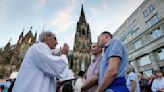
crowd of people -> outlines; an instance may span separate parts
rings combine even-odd
[[[61,48],[61,56],[56,56],[52,54],[52,49],[54,49],[58,43],[57,39],[55,34],[49,31],[45,31],[40,34],[38,43],[36,43],[29,48],[20,67],[18,75],[15,81],[10,85],[12,92],[69,92],[164,92],[164,76],[163,71],[157,69],[151,77],[145,78],[142,73],[136,73],[133,67],[129,64],[128,60],[128,56],[126,47],[118,40],[114,38],[110,32],[106,31],[102,32],[98,37],[98,41],[91,44],[91,50],[93,57],[91,61],[87,71],[80,71],[77,79],[73,78],[68,78],[69,73],[69,65],[67,55],[69,48],[68,44],[64,42],[63,48]],[[0,88],[1,92],[5,92],[3,86]],[[73,80],[76,83],[72,83]]]
[[[93,43],[91,47],[91,51],[94,57],[96,57],[91,60],[91,63],[88,69],[86,75],[86,79],[83,71],[83,73],[75,83],[75,92],[164,92],[164,76],[163,71],[159,70],[154,71],[154,75],[146,77],[144,76],[142,72],[140,73],[136,73],[132,65],[128,64],[128,59],[127,51],[125,47],[121,42],[116,39],[115,40],[109,32],[102,32],[98,38],[98,43]],[[102,52],[102,48],[104,48],[103,54],[101,54]],[[82,72],[81,70],[79,73]]]

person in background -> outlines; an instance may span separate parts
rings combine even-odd
[[[153,92],[164,92],[164,75],[162,71],[161,70],[157,70],[155,71],[156,79],[153,81],[152,86],[151,88]]]
[[[130,91],[131,92],[141,92],[140,89],[139,82],[136,72],[135,74],[134,68],[130,65],[128,65],[127,77],[127,81],[126,84],[128,88]]]
[[[8,92],[6,88],[5,89],[4,85],[1,85],[0,92]]]
[[[138,75],[139,83],[141,90],[141,92],[147,92],[148,81],[143,72],[139,72]]]
[[[81,87],[84,85],[85,81],[85,72],[84,71],[80,71],[78,75],[80,77],[76,80],[75,85],[75,89],[74,87],[75,91],[76,92],[81,92]]]
[[[11,84],[9,88],[8,87],[8,92],[12,92],[13,87],[16,79],[12,79],[11,82]]]
[[[69,47],[66,43],[64,44],[62,49],[61,50],[61,56],[56,56],[52,55],[52,51],[51,50],[56,48],[56,46],[58,43],[57,39],[55,34],[49,31],[43,31],[39,36],[39,42],[32,45],[27,51],[20,68],[12,92],[52,92],[56,92],[56,78],[60,79],[64,77],[67,77],[67,72],[66,72],[68,64],[68,59],[66,55],[67,55]],[[63,74],[61,73],[65,72],[65,74]],[[62,76],[60,75],[62,74]]]
[[[91,60],[91,64],[90,64],[88,69],[87,72],[87,78],[85,83],[83,87],[82,85],[82,90],[85,90],[83,91],[87,90],[89,92],[95,92],[98,86],[98,79],[99,69],[101,57],[102,50],[98,45],[98,43],[94,42],[93,44],[92,42],[91,49],[92,55],[95,57]]]
[[[154,80],[156,76],[153,74],[147,78],[148,82],[147,83],[146,92],[152,92],[151,88],[153,80]]]
[[[98,92],[129,92],[128,87],[127,89],[125,77],[127,72],[128,58],[127,50],[125,46],[118,40],[113,38],[112,34],[110,32],[106,31],[103,31],[98,37],[98,45],[102,48],[104,48],[104,54],[102,56],[100,67],[99,79],[98,81],[99,85],[97,90],[95,91]]]

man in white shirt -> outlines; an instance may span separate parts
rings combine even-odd
[[[60,56],[53,56],[51,50],[55,48],[58,43],[56,37],[52,32],[46,31],[44,32],[42,32],[39,37],[39,41],[40,42],[36,43],[29,48],[26,54],[19,70],[18,76],[17,76],[15,84],[12,92],[56,92],[56,78],[63,79],[61,78],[67,77],[68,65],[68,60],[66,55],[68,52],[69,47],[68,44],[65,43],[62,49],[61,50],[62,55]]]
[[[162,71],[160,70],[156,70],[155,75],[156,75],[156,79],[153,81],[152,86],[151,88],[153,92],[164,92],[164,75]]]
[[[81,92],[81,87],[84,85],[85,81],[85,72],[84,71],[80,71],[78,75],[80,77],[76,80],[75,85],[75,89],[74,87],[75,91],[73,92]]]
[[[126,84],[130,92],[142,92],[140,90],[139,81],[137,75],[134,71],[134,68],[130,65],[128,65],[127,78]]]

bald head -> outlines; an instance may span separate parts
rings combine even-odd
[[[91,50],[92,54],[96,56],[97,55],[101,54],[102,50],[103,49],[99,47],[97,42],[93,42],[91,46]]]

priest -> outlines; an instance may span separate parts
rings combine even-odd
[[[68,52],[69,47],[66,43],[64,44],[62,49],[61,50],[61,56],[56,56],[52,55],[52,49],[56,49],[55,48],[58,43],[55,34],[49,31],[45,31],[41,33],[39,37],[39,42],[32,45],[28,50],[26,54],[19,70],[18,75],[15,82],[14,87],[12,92],[56,92],[56,78],[60,79],[64,79],[65,78],[68,76],[67,71],[69,70],[68,67],[68,59],[66,55]]]

